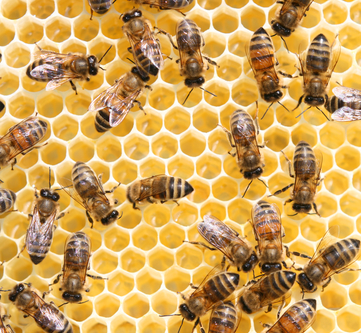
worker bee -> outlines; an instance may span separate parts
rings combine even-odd
[[[159,71],[163,66],[164,63],[159,41],[155,38],[153,28],[151,22],[143,17],[141,10],[134,9],[121,16],[124,23],[122,28],[129,41],[131,46],[130,51],[133,55],[137,67],[139,71],[139,74],[143,79],[145,81],[149,80],[149,74],[155,76],[157,75]]]
[[[224,223],[215,217],[210,215],[204,215],[204,221],[200,222],[197,227],[198,231],[206,241],[216,248],[212,248],[203,243],[195,242],[190,242],[190,243],[204,246],[211,250],[220,250],[224,255],[224,261],[226,257],[230,265],[237,267],[237,269],[245,272],[249,272],[253,270],[258,261],[257,256],[251,244],[244,238],[240,237],[238,233],[230,228]]]
[[[89,237],[83,232],[79,231],[68,236],[65,244],[63,273],[58,275],[51,285],[54,285],[60,281],[61,287],[59,290],[63,291],[62,298],[69,303],[78,303],[82,301],[82,296],[81,292],[84,290],[89,293],[89,289],[85,289],[86,277],[90,277],[94,279],[108,279],[88,274],[86,273],[89,268],[89,261],[91,254],[91,242]]]
[[[313,256],[307,264],[302,268],[303,272],[299,274],[297,280],[303,292],[307,292],[311,293],[316,291],[318,287],[322,287],[322,291],[331,281],[332,275],[348,271],[356,271],[360,269],[355,269],[347,268],[359,258],[361,253],[360,248],[360,240],[353,238],[348,238],[338,241],[337,241],[329,234],[331,229],[339,228],[335,226],[328,230],[321,240]],[[303,257],[307,257],[304,254]]]
[[[251,281],[245,288],[238,299],[236,306],[241,310],[249,314],[257,312],[267,306],[268,308],[267,312],[271,311],[273,304],[281,301],[284,303],[285,299],[290,296],[291,289],[296,279],[296,272],[282,270],[284,271],[277,271],[265,276],[257,281]],[[281,311],[282,305],[279,310],[279,312]]]
[[[285,191],[289,188],[293,186],[290,197],[285,203],[294,202],[292,206],[293,210],[297,213],[308,213],[313,207],[316,214],[320,216],[315,202],[314,202],[317,186],[319,186],[322,180],[320,177],[323,157],[321,152],[316,151],[316,155],[309,144],[304,141],[300,141],[296,146],[293,160],[294,172],[296,174],[292,174],[291,167],[291,162],[283,152],[289,167],[289,176],[295,179],[294,183],[287,186],[271,195],[270,196],[278,195]]]
[[[241,314],[230,300],[226,302],[222,302],[217,306],[214,307],[211,314],[209,324],[209,328],[208,333],[235,333],[238,327],[239,323],[241,319]]]
[[[4,311],[3,307],[0,307],[1,312],[0,319],[0,333],[15,333],[15,332],[10,325],[5,325],[4,321],[6,321],[4,320],[11,317],[7,315],[4,315],[5,311]]]
[[[95,118],[95,127],[98,132],[103,133],[120,124],[125,118],[135,103],[138,103],[140,109],[144,111],[140,102],[136,100],[143,92],[145,88],[152,89],[146,83],[136,67],[133,67],[131,71],[125,74],[113,85],[96,97],[89,106],[89,111],[97,111]]]
[[[158,7],[162,10],[169,9],[175,10],[179,12],[184,15],[180,10],[188,6],[193,3],[194,0],[171,0],[173,1],[165,0],[135,0],[135,3],[144,5],[142,4],[150,5],[151,9],[153,7]]]
[[[8,189],[0,189],[0,214],[2,214],[11,210],[13,207],[15,203],[16,199],[16,194],[12,191]]]
[[[326,101],[325,107],[331,114],[332,119],[338,121],[352,121],[361,119],[361,91],[356,89],[349,88],[341,86],[342,87],[336,87],[332,90],[335,95],[330,98]]]
[[[21,283],[15,286],[9,295],[9,300],[14,303],[17,309],[26,313],[25,317],[29,316],[33,317],[37,325],[46,332],[51,333],[72,333],[73,329],[71,324],[60,310],[50,303],[46,303],[39,295],[39,291],[32,287],[31,284]],[[44,297],[46,293],[42,296]]]
[[[306,16],[306,13],[309,9],[313,1],[314,0],[282,0],[277,2],[282,5],[280,9],[276,12],[276,18],[271,21],[271,27],[275,32],[275,33],[281,37],[289,37],[294,30],[299,26],[303,17]]]
[[[112,0],[88,0],[88,3],[90,7],[91,15],[90,20],[92,20],[93,14],[93,12],[96,12],[98,14],[105,14],[110,8],[114,1]]]
[[[326,37],[321,33],[314,38],[308,49],[298,56],[301,68],[300,70],[303,77],[303,90],[304,94],[301,96],[295,109],[297,109],[304,98],[304,102],[310,106],[302,112],[298,117],[312,107],[316,107],[323,113],[318,107],[324,105],[328,99],[327,88],[329,81],[339,58],[341,49],[336,37],[331,47]]]
[[[186,296],[181,293],[180,294],[182,298],[185,302],[180,305],[179,308],[180,313],[183,318],[182,323],[183,324],[184,319],[191,322],[195,321],[194,327],[192,333],[198,324],[204,332],[200,319],[203,316],[210,310],[221,302],[229,297],[236,289],[239,283],[239,274],[221,271],[219,266],[216,266],[206,277],[198,287],[191,286],[196,289],[190,296]]]
[[[278,102],[282,106],[288,111],[286,107],[278,101],[284,96],[282,89],[287,88],[281,84],[281,80],[278,75],[275,67],[278,63],[275,57],[275,50],[271,38],[264,28],[261,27],[254,33],[246,50],[247,57],[254,74],[254,76],[257,82],[259,92],[262,98],[267,102],[271,103],[262,118],[263,119],[267,112],[274,102]],[[280,71],[278,73],[288,77],[293,77]]]
[[[25,155],[34,149],[41,148],[34,146],[43,138],[46,133],[47,129],[47,123],[34,116],[31,116],[12,127],[8,131],[0,140],[0,167],[3,167],[7,165],[11,162],[12,169],[16,162],[16,156],[20,154]]]
[[[31,221],[26,234],[25,244],[18,256],[19,257],[20,253],[26,248],[32,262],[36,265],[42,262],[45,258],[50,249],[52,242],[55,228],[54,224],[55,220],[64,216],[64,212],[58,216],[60,208],[58,201],[59,201],[60,197],[56,190],[51,190],[51,171],[49,167],[49,189],[42,189],[40,192],[40,199],[36,189],[35,190],[35,195],[36,199],[32,215],[30,215]]]
[[[112,46],[106,51],[99,61],[96,56],[92,55],[88,56],[81,53],[73,53],[63,54],[52,51],[44,50],[37,45],[36,45],[39,50],[35,54],[35,60],[27,68],[26,74],[30,79],[43,82],[48,82],[46,86],[47,91],[53,90],[66,83],[69,82],[77,95],[77,89],[72,80],[90,81],[90,76],[96,76],[100,67],[101,62]]]
[[[63,188],[68,194],[86,210],[86,215],[93,229],[93,217],[96,221],[100,221],[104,226],[111,224],[121,217],[118,212],[109,201],[106,195],[108,193],[112,193],[121,184],[119,184],[109,191],[104,191],[100,174],[98,178],[97,178],[93,170],[89,166],[82,162],[76,162],[72,170],[72,180],[74,191],[70,193],[67,188]],[[115,200],[113,204],[117,204],[117,200]]]
[[[127,191],[127,198],[133,205],[133,209],[139,209],[135,204],[141,204],[145,202],[154,203],[161,202],[159,203],[164,203],[169,200],[173,200],[175,203],[177,199],[183,198],[194,191],[193,187],[186,181],[180,178],[163,175],[157,175],[145,179],[137,180],[128,186]]]
[[[261,333],[282,333],[286,332],[291,333],[303,333],[311,326],[314,321],[316,317],[316,299],[304,299],[304,300],[297,302],[290,307],[277,321],[273,326],[265,325],[263,326],[268,327]]]
[[[236,157],[238,166],[245,179],[251,180],[244,193],[243,196],[244,197],[248,189],[255,178],[263,182],[259,177],[262,175],[264,166],[265,166],[262,156],[258,148],[264,148],[264,145],[260,146],[257,142],[257,135],[259,134],[258,117],[256,117],[255,124],[251,116],[245,111],[241,110],[237,110],[232,113],[230,120],[230,126],[231,132],[221,125],[219,125],[226,133],[231,147],[236,149],[236,152],[231,154],[231,156]]]

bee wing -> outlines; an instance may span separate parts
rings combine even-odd
[[[316,182],[318,183],[320,179],[320,174],[322,169],[323,157],[322,152],[320,150],[316,149],[314,150],[316,161],[316,173],[317,177],[315,179]]]
[[[332,244],[336,242],[337,242],[337,238],[332,235],[333,234],[338,235],[339,233],[339,227],[338,225],[334,225],[326,231],[326,232],[322,238],[317,246],[316,250],[314,254],[310,260],[310,262],[313,262],[317,260],[320,256],[323,250]]]
[[[67,194],[76,202],[85,209],[85,210],[90,211],[90,210],[86,203],[79,195],[75,190],[73,187],[72,183],[70,181],[70,184],[62,187],[61,189]]]
[[[344,106],[340,108],[333,113],[332,112],[331,118],[336,121],[351,121],[360,120],[361,118],[361,110],[352,109],[352,108],[345,106]]]
[[[145,199],[150,196],[154,196],[166,191],[166,182],[158,182],[155,184],[150,182],[151,179],[161,175],[156,175],[158,176],[153,176],[152,178],[146,179],[142,181],[142,190],[140,195],[137,199],[137,201],[141,201]]]
[[[287,299],[291,297],[292,293],[292,291],[290,290],[287,292],[282,296],[273,300],[270,302],[267,298],[268,294],[269,295],[268,291],[264,292],[263,294],[266,296],[264,300],[262,301],[261,302],[261,307],[265,307],[270,305],[270,304],[274,305],[275,304],[280,303]]]
[[[202,236],[208,242],[213,246],[223,253],[229,260],[233,262],[233,257],[230,251],[229,243],[233,242],[240,243],[244,243],[244,245],[248,247],[248,245],[230,228],[226,224],[215,217],[210,215],[204,215],[204,221],[198,224],[198,231]],[[205,229],[200,227],[202,223],[205,225]]]
[[[332,92],[340,99],[344,102],[346,103],[357,102],[361,102],[361,91],[359,90],[341,86],[333,88]]]
[[[256,151],[259,155],[260,153],[256,137],[255,134],[255,129],[253,121],[251,125],[245,122],[238,122],[237,124],[237,128],[238,130],[237,135],[241,136],[243,140],[247,141],[249,145],[249,150]],[[239,157],[242,158],[242,156]]]
[[[329,80],[331,76],[331,75],[334,70],[335,66],[336,66],[340,56],[341,52],[341,43],[339,42],[338,35],[336,35],[336,36],[333,43],[331,47],[331,59],[329,67],[327,73],[329,73]]]

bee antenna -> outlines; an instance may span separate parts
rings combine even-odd
[[[51,187],[51,169],[49,166],[49,190]]]
[[[316,106],[317,109],[325,116],[328,121],[330,120],[320,108]]]
[[[182,327],[184,322],[184,318],[183,318],[179,329],[178,332],[179,333],[180,333],[180,331]]]
[[[100,59],[99,62],[100,64],[103,59],[107,54],[109,52],[113,45],[110,45],[110,46]]]
[[[170,315],[159,315],[159,317],[166,317],[177,316],[181,316],[181,314],[172,314]]]
[[[278,101],[278,105],[279,104],[283,107],[289,112],[290,112],[288,109],[288,108]]]
[[[118,218],[118,220],[122,218],[123,214],[123,210]]]
[[[194,88],[192,88],[186,97],[182,105],[184,105],[192,92]]]
[[[303,111],[297,116],[295,117],[298,118],[299,117],[313,106],[309,106],[308,108]]]
[[[69,302],[66,302],[62,304],[57,307],[59,308],[65,305],[69,304]]]
[[[265,181],[259,178],[258,179],[259,181],[264,184],[266,188],[269,188],[267,184],[266,185]]]
[[[98,67],[104,71],[106,71],[106,69],[105,69],[100,66]],[[79,303],[78,302],[78,304],[79,304]]]
[[[247,187],[246,188],[246,189],[242,197],[243,199],[246,194],[249,188],[253,181],[254,180],[251,180]]]
[[[261,119],[262,120],[265,116],[270,108],[273,104],[273,101],[268,107],[265,112]]]
[[[286,48],[288,52],[289,54],[290,52],[288,48],[287,44],[285,40],[281,35],[280,37],[284,43]]]
[[[134,61],[129,58],[126,59],[129,60],[131,62],[135,65],[136,65]]]
[[[296,214],[288,215],[286,216],[292,217],[298,215],[298,213],[294,213]]]
[[[205,89],[201,87],[200,88],[200,89],[210,94],[215,97],[217,97],[217,95],[216,95],[213,93],[212,93]]]

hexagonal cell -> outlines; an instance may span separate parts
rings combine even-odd
[[[10,114],[17,118],[23,119],[28,117],[34,113],[35,108],[35,104],[34,99],[30,97],[27,93],[21,92],[13,96],[9,101],[8,106]]]
[[[180,84],[177,88],[177,99],[178,103],[187,108],[190,108],[196,106],[200,104],[202,100],[202,91],[199,89],[195,89],[191,91],[188,87],[182,84]]]
[[[117,252],[119,252],[126,248],[129,245],[130,237],[128,232],[118,227],[114,227],[107,230],[107,231],[104,235],[104,243],[106,247],[112,251]]]
[[[228,86],[225,84],[223,84],[219,81],[212,80],[205,88],[208,91],[212,92],[216,92],[216,96],[204,92],[204,100],[209,104],[217,107],[222,106],[228,101],[230,96],[230,92]]]
[[[75,37],[79,38],[79,39],[87,42],[92,40],[93,39],[98,35],[99,29],[99,22],[96,20],[89,20],[89,19],[88,15],[81,15],[75,19],[73,28]]]
[[[113,316],[119,309],[120,305],[120,300],[112,295],[110,294],[105,294],[100,296],[95,300],[94,304],[95,310],[99,316],[108,318]]]
[[[178,144],[177,140],[173,137],[167,134],[158,134],[152,141],[152,150],[154,154],[164,159],[170,158],[176,154],[178,149]]]
[[[324,183],[327,190],[336,195],[339,195],[343,193],[348,189],[350,184],[348,176],[343,172],[341,172],[337,170],[332,170],[325,176]]]
[[[163,124],[162,119],[159,113],[152,110],[147,109],[145,115],[143,112],[139,112],[136,118],[136,126],[139,132],[145,134],[143,135],[151,136],[160,132]]]
[[[159,246],[154,249],[148,254],[148,263],[150,267],[155,269],[159,271],[164,271],[173,266],[174,264],[174,256],[172,252],[165,248],[160,246]]]
[[[209,132],[214,129],[215,129],[218,123],[218,112],[215,111],[217,110],[212,110],[209,106],[201,105],[200,107],[196,109],[193,113],[193,124],[195,128],[202,132]],[[217,94],[218,96],[218,91]]]
[[[233,81],[239,78],[242,73],[242,62],[239,58],[232,55],[227,55],[222,57],[220,61],[218,63],[219,67],[217,69],[217,75],[222,79],[228,81]]]
[[[14,39],[15,35],[15,30],[14,25],[11,21],[7,21],[3,20],[4,21],[0,22],[0,28],[2,32],[2,35],[0,39],[0,46],[5,46],[9,44]]]
[[[113,319],[110,324],[111,330],[111,332],[121,332],[136,333],[136,326],[135,322],[131,321],[128,317],[122,316],[120,316]]]
[[[145,208],[143,217],[145,222],[154,227],[159,227],[163,226],[169,222],[170,218],[170,213],[169,208],[164,205],[160,204],[154,204]]]
[[[236,30],[237,30],[239,23],[237,12],[234,11],[229,8],[225,7],[221,7],[221,8],[217,10],[213,13],[212,20],[214,28],[220,32],[225,33],[230,33]]]
[[[252,31],[256,31],[259,27],[264,25],[266,18],[264,12],[259,8],[253,5],[248,5],[242,12],[241,21],[243,26],[247,29]]]
[[[221,155],[227,154],[227,153],[231,148],[228,140],[226,135],[222,129],[218,128],[216,128],[210,135],[208,139],[208,144],[209,148],[212,152],[216,154]]]
[[[123,37],[124,35],[122,29],[119,29],[117,25],[118,25],[119,21],[119,15],[115,13],[107,13],[101,21],[101,28],[103,35],[111,39],[118,39]]]
[[[0,237],[0,261],[8,261],[16,256],[18,251],[16,243],[12,240],[6,237]]]
[[[250,218],[250,214],[252,207],[252,205],[248,200],[239,198],[231,202],[228,207],[228,215],[230,219],[240,224],[243,224],[247,222]]]
[[[119,159],[122,153],[121,145],[118,139],[114,137],[110,136],[103,136],[102,138],[97,141],[97,145],[96,146],[97,150],[97,154],[99,158],[106,162],[113,162]]]
[[[3,182],[1,187],[4,188],[9,189],[15,192],[19,191],[25,187],[27,182],[25,172],[15,167],[12,171],[11,168],[7,168],[1,171],[1,179]]]
[[[126,274],[122,272],[115,272],[117,273],[110,277],[107,283],[108,289],[110,292],[119,296],[124,296],[128,294],[133,290],[134,286],[134,279],[132,275]]]
[[[8,65],[15,68],[19,68],[27,65],[30,61],[30,51],[27,46],[21,43],[17,42],[13,43],[11,43],[6,49],[5,56],[5,60]]]
[[[198,156],[204,151],[206,146],[206,142],[205,138],[196,131],[192,130],[191,130],[183,134],[180,140],[180,145],[182,152],[189,156],[194,157]]]
[[[257,100],[258,98],[258,89],[256,83],[252,80],[248,78],[242,78],[241,80],[235,83],[232,87],[232,98],[234,102],[238,104],[243,106],[247,106],[251,104]]]
[[[54,120],[52,128],[55,136],[62,140],[66,141],[70,141],[72,139],[77,135],[78,131],[78,123],[76,120],[69,116],[64,114]]]
[[[190,113],[183,109],[185,108],[175,107],[168,111],[164,119],[164,124],[166,128],[167,129],[171,132],[175,134],[180,134],[186,130],[187,130],[190,125]]]
[[[179,70],[179,66],[176,62],[172,61],[167,62],[166,61],[164,67],[160,72],[162,80],[170,84],[176,85],[180,83],[184,80],[180,74]]]
[[[68,149],[69,155],[72,160],[76,162],[78,161],[87,162],[91,160],[93,158],[94,154],[94,146],[93,142],[84,138],[81,137],[76,139],[69,144]]]
[[[349,332],[356,332],[360,330],[361,328],[361,320],[359,316],[358,307],[357,307],[353,305],[349,305],[340,311],[337,316],[337,323],[339,328],[344,331]]]
[[[34,267],[36,275],[45,279],[48,279],[54,276],[60,272],[62,268],[62,264],[60,260],[55,256],[53,254],[49,253],[42,262]]]
[[[183,201],[184,202],[180,202],[180,205],[173,208],[172,213],[172,217],[173,221],[181,225],[185,226],[189,226],[191,225],[197,220],[198,216],[198,211],[196,207],[197,206],[191,205],[189,204]]]
[[[111,272],[118,267],[118,259],[116,255],[114,255],[108,251],[100,250],[93,255],[92,260],[92,268],[96,271],[101,274],[106,274]]]
[[[13,260],[9,262],[5,265],[5,271],[7,276],[12,279],[16,281],[23,281],[28,278],[31,274],[33,270],[33,266],[31,261],[28,259],[26,259],[22,256],[20,256],[19,259]]]
[[[88,112],[88,108],[91,102],[91,97],[87,93],[80,91],[78,91],[78,95],[75,95],[73,91],[65,98],[65,104],[67,108],[67,109],[71,114],[78,115],[83,115]],[[94,132],[94,127],[93,130]]]
[[[149,157],[140,165],[139,170],[140,168],[139,173],[142,178],[152,177],[152,176],[156,175],[165,174],[165,166],[164,162],[160,159],[153,157]]]
[[[124,300],[123,305],[123,309],[126,314],[134,318],[140,318],[146,314],[149,310],[149,301],[144,295],[138,294],[129,294]]]
[[[327,217],[332,215],[336,213],[337,209],[337,202],[333,196],[328,195],[325,193],[319,193],[316,197],[315,203],[316,203],[319,212],[322,217]]]
[[[147,139],[142,136],[138,134],[133,134],[126,138],[124,142],[124,151],[128,157],[135,160],[139,160],[144,158],[145,157],[149,154],[149,143]]]
[[[138,170],[136,164],[132,162],[127,160],[121,159],[113,166],[112,173],[115,180],[123,184],[128,184],[135,180],[137,177]]]
[[[197,2],[199,5],[201,7],[207,10],[211,10],[217,8],[221,5],[221,1],[219,0],[206,1],[204,0],[197,0]]]
[[[54,17],[50,19],[46,22],[46,24],[45,29],[47,37],[51,40],[58,43],[62,42],[68,39],[71,35],[71,26],[70,22],[66,19],[59,17]]]
[[[202,251],[195,247],[194,245],[185,243],[181,248],[177,250],[176,255],[176,261],[179,266],[185,269],[189,269],[189,270],[197,268],[202,262]]]
[[[202,156],[202,157],[198,159],[196,163],[196,167],[197,173],[200,177],[208,179],[212,179],[216,177],[221,173],[222,169],[222,163],[220,159],[213,155],[208,153],[207,153]]]
[[[196,203],[200,203],[204,201],[209,198],[210,193],[210,189],[209,184],[200,180],[196,179],[192,181],[192,186],[194,189],[194,191],[189,195],[189,199],[193,202]]]
[[[360,166],[360,151],[355,148],[348,146],[343,146],[336,152],[335,156],[336,164],[341,168],[348,171],[352,171]]]
[[[57,93],[55,92],[51,94],[46,93],[39,96],[37,100],[37,109],[39,113],[45,117],[50,118],[52,118],[58,115],[63,109],[63,100],[61,96]]]
[[[228,42],[228,50],[233,54],[237,56],[242,57],[246,56],[245,50],[246,46],[249,41],[251,37],[251,33],[247,31],[238,31],[230,35]],[[230,1],[234,1],[232,0],[227,0]]]
[[[22,214],[16,212],[12,212],[12,213],[7,215],[3,217],[3,222],[2,229],[5,235],[14,239],[18,239],[24,236],[26,233],[29,222],[28,218],[26,217]],[[14,221],[16,221],[16,224],[14,224]],[[19,194],[18,196],[18,201],[19,199]],[[22,199],[20,195],[20,200]],[[20,211],[19,206],[18,208]]]
[[[11,20],[16,20],[20,18],[25,15],[27,10],[27,6],[25,1],[18,0],[16,1],[4,0],[1,5],[1,12],[4,17]]]
[[[140,251],[134,248],[130,249],[126,249],[122,254],[121,259],[121,264],[120,262],[121,268],[122,268],[127,271],[133,273],[139,271],[145,264],[145,259],[144,254]]]
[[[345,139],[345,132],[343,127],[339,124],[335,122],[328,122],[320,131],[320,139],[321,143],[327,147],[332,149],[336,149],[338,148],[344,143]]]
[[[137,274],[136,281],[136,286],[139,291],[148,295],[154,294],[156,292],[161,288],[162,282],[162,275],[158,272],[152,269],[148,268],[145,268]]]
[[[226,40],[224,35],[216,32],[212,32],[212,33],[207,32],[203,34],[205,41],[206,44],[204,50],[203,50],[205,54],[207,54],[211,59],[216,58],[223,54],[225,50],[226,46]]]
[[[90,320],[85,322],[82,326],[82,331],[85,331],[91,333],[107,333],[108,330],[106,325],[104,324],[106,323],[101,323],[100,324],[99,319],[90,319]]]
[[[29,7],[31,15],[36,17],[40,19],[45,19],[51,15],[54,11],[55,9],[55,5],[53,1],[42,0],[38,1],[34,0],[30,2]]]
[[[221,220],[224,220],[226,217],[226,210],[225,206],[217,201],[213,200],[209,200],[201,209],[200,212],[200,216],[208,215],[209,214],[215,216]]]
[[[0,85],[0,94],[3,95],[9,95],[14,93],[19,87],[19,79],[18,75],[15,75],[12,71],[8,70],[2,69],[0,73],[2,79]]]
[[[169,175],[176,177],[181,177],[179,178],[187,179],[191,178],[194,173],[194,164],[192,160],[188,157],[187,156],[178,154],[174,157],[168,161],[168,171]]]
[[[274,151],[278,151],[282,150],[289,145],[289,132],[285,129],[281,127],[277,126],[274,126],[265,132],[264,137],[264,141],[267,142],[267,147],[268,147]]]
[[[347,18],[347,7],[341,3],[334,1],[328,1],[324,7],[323,8],[323,15],[326,21],[330,24],[340,24],[344,22]]]
[[[313,330],[316,332],[325,333],[333,331],[335,327],[335,316],[334,312],[333,312],[323,309],[317,311],[317,321],[315,321],[312,325]]]
[[[303,140],[310,144],[312,148],[313,146],[317,145],[317,133],[314,128],[308,124],[302,124],[298,126],[293,130],[291,135],[293,144],[296,145],[301,141]]]
[[[89,54],[95,55],[98,59],[99,59],[103,58],[101,62],[104,65],[110,63],[115,58],[116,54],[116,49],[113,44],[111,44],[108,40],[101,37],[96,37],[98,38],[91,38],[91,40],[88,47],[89,49]],[[89,33],[88,38],[91,36],[92,32],[87,31],[83,31],[88,35]],[[85,19],[84,22],[86,21],[91,22],[89,19]]]
[[[148,97],[148,101],[151,107],[161,111],[166,110],[171,107],[174,103],[175,99],[175,95],[174,93],[168,86],[164,85],[159,85],[158,83],[149,94]]]
[[[357,32],[357,26],[355,26],[351,24],[346,24],[339,32],[339,39],[341,43],[342,46],[348,49],[352,50],[356,49],[359,45],[356,30]]]
[[[155,229],[146,224],[140,224],[138,227],[133,230],[132,235],[133,244],[144,251],[147,251],[151,249],[155,246],[157,245],[158,239],[158,235]]]
[[[170,291],[165,290],[161,290],[154,295],[152,296],[151,301],[152,309],[159,314],[170,313],[174,313],[177,309],[177,296],[173,293],[168,292]]]
[[[348,215],[354,217],[361,213],[361,207],[360,205],[361,195],[355,191],[351,190],[341,197],[340,202],[340,207],[343,212]]]
[[[152,332],[156,332],[163,333],[166,331],[166,324],[164,319],[154,314],[148,314],[141,318],[138,324],[138,328],[140,332],[148,333]]]
[[[218,199],[223,201],[227,201],[233,199],[238,193],[238,184],[230,178],[228,177],[219,177],[212,185],[212,192],[214,197]]]
[[[324,221],[315,220],[309,216],[307,216],[305,220],[302,222],[300,227],[302,236],[308,240],[312,241],[313,242],[319,241],[324,235],[326,231],[326,226],[324,222]]]
[[[357,125],[357,123],[352,123],[354,124],[350,124],[347,128],[346,137],[347,135],[347,140],[350,144],[354,146],[361,147],[361,140],[359,136],[357,134],[357,127],[354,125]]]
[[[184,230],[174,223],[168,223],[165,227],[161,229],[159,237],[160,242],[165,246],[172,249],[176,248],[182,245],[183,241],[185,238],[185,234]]]

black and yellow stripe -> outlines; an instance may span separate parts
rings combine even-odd
[[[318,34],[313,40],[308,50],[306,57],[306,66],[307,70],[316,73],[323,73],[327,71],[330,63],[331,48],[327,39],[323,34]]]
[[[233,303],[229,301],[221,304],[215,307],[211,315],[210,320],[208,333],[234,333],[237,327],[238,320],[238,315],[235,307]]]
[[[306,180],[312,178],[316,175],[316,171],[317,167],[315,155],[311,147],[308,143],[304,141],[300,141],[296,146],[294,156],[294,170],[298,178],[302,180]]]
[[[13,191],[6,189],[0,189],[0,212],[1,214],[6,212],[10,210],[14,206],[16,199],[16,195]]]

